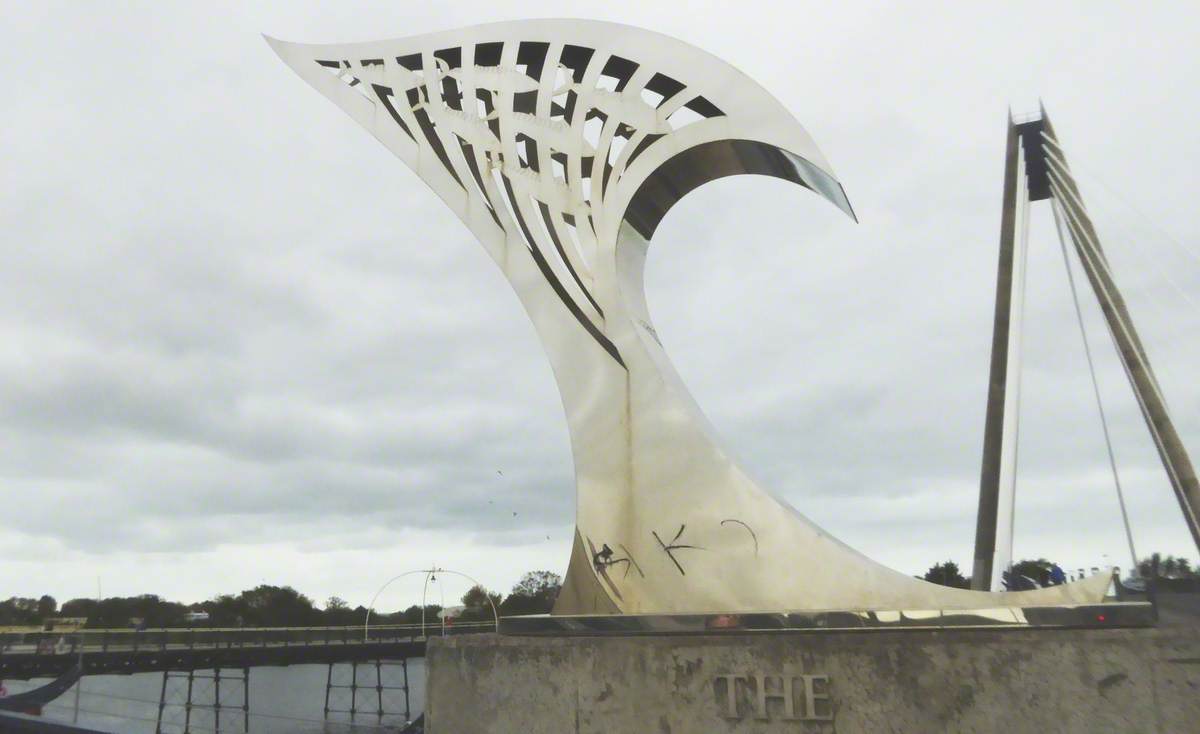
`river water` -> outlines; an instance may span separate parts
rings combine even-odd
[[[335,664],[331,672],[328,665],[303,665],[251,668],[249,678],[249,725],[247,729],[242,708],[246,689],[241,670],[222,669],[218,682],[211,671],[197,671],[192,680],[192,709],[187,723],[187,673],[172,672],[166,680],[166,704],[159,710],[165,683],[163,673],[86,676],[80,689],[72,688],[43,711],[44,718],[79,724],[103,731],[136,734],[182,734],[186,727],[193,733],[219,731],[215,721],[219,715],[221,733],[276,734],[348,734],[396,732],[405,724],[404,672],[399,662],[383,661],[378,676],[375,663]],[[423,711],[425,688],[424,660],[417,657],[408,661],[408,717],[415,718]],[[45,678],[28,681],[6,681],[9,694],[20,693],[48,682]],[[352,683],[356,714],[350,718]],[[331,713],[325,714],[327,686],[330,682],[328,703]],[[219,686],[221,709],[213,706]],[[384,690],[376,690],[380,681]],[[384,714],[379,716],[381,701]]]

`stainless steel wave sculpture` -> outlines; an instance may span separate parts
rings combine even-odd
[[[485,25],[399,40],[340,45],[305,45],[269,40],[274,49],[304,80],[341,107],[419,175],[475,235],[511,282],[535,326],[553,367],[568,421],[577,481],[576,534],[567,576],[554,613],[660,613],[832,609],[973,609],[1098,601],[1108,584],[1106,577],[1038,591],[1001,594],[948,589],[895,572],[850,549],[751,480],[725,451],[668,360],[647,310],[642,277],[648,244],[665,213],[688,192],[711,180],[736,174],[764,174],[803,185],[853,215],[842,187],[807,133],[777,100],[735,68],[683,42],[638,28],[591,21],[539,20]]]

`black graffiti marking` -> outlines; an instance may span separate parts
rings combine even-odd
[[[614,553],[610,547],[606,544],[602,544],[602,549],[598,552],[594,553],[593,558],[593,562],[598,568],[613,565],[612,557]]]
[[[664,543],[658,535],[656,531],[652,531],[652,535],[675,565],[682,575],[686,575],[686,572],[672,551],[686,549],[706,550],[699,546],[675,543],[680,539],[686,528],[686,524],[682,524],[679,530],[672,539],[670,544]]]
[[[734,519],[721,520],[720,526],[724,526],[728,523],[735,523],[745,528],[750,534],[754,542],[754,548],[755,556],[758,556],[759,547],[757,537],[753,530],[750,527],[750,526],[742,521]]]
[[[605,544],[601,552],[597,552],[590,538],[586,538],[587,545],[592,554],[594,568],[598,576],[604,583],[617,599],[623,601],[623,598],[619,590],[609,576],[607,570],[607,565],[600,563],[596,563],[596,559],[602,557],[606,549],[611,556],[612,552]]]
[[[640,577],[645,578],[645,575],[640,566],[636,561],[633,556],[623,544],[618,544],[620,549],[625,552],[627,558],[632,566],[638,573]],[[628,566],[626,569],[626,577],[628,574]]]
[[[634,568],[643,579],[645,575],[625,546],[619,544],[620,548],[626,553],[626,557],[614,557],[615,553],[607,544],[603,544],[601,550],[593,554],[593,564],[598,572],[606,572],[608,568],[620,564],[625,564],[623,579],[628,577],[630,568]]]

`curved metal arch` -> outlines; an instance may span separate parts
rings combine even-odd
[[[267,40],[302,78],[349,113],[420,176],[476,236],[512,284],[544,344],[562,397],[575,465],[577,498],[575,543],[556,613],[653,613],[828,609],[962,609],[1099,601],[1108,585],[1108,576],[1041,591],[991,594],[939,587],[888,569],[846,546],[752,481],[724,449],[670,364],[646,310],[642,278],[649,237],[674,203],[703,182],[741,173],[772,175],[804,185],[854,216],[840,183],[804,128],[766,90],[726,63],[677,39],[623,25],[591,21],[541,20],[490,24],[412,38],[361,44],[314,46]],[[728,533],[720,523],[733,519],[749,533]]]
[[[623,217],[644,239],[650,240],[665,214],[687,194],[706,183],[726,177],[738,175],[763,175],[783,179],[812,190],[833,203],[857,221],[856,216],[841,183],[831,175],[797,155],[767,143],[741,139],[720,139],[698,144],[677,154],[662,164],[643,180],[629,203]]]
[[[421,630],[422,636],[426,635],[425,611],[426,607],[426,595],[429,583],[433,576],[438,573],[447,573],[467,579],[480,588],[485,588],[478,580],[464,573],[444,568],[435,567],[428,569],[420,569],[407,571],[390,578],[375,592],[368,606],[364,621],[364,642],[369,642],[369,621],[376,602],[381,594],[394,582],[402,578],[421,573],[425,574],[425,580],[423,584],[421,609],[422,613]],[[494,602],[487,596],[488,601],[493,611],[495,629],[499,632],[499,617],[498,610]],[[445,628],[443,619],[443,633]]]

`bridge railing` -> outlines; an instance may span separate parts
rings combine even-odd
[[[439,625],[378,625],[365,630],[363,626],[266,628],[254,627],[220,628],[98,629],[55,631],[0,632],[0,655],[22,654],[63,655],[93,652],[131,652],[176,649],[205,649],[295,646],[376,644],[423,640],[427,636],[440,636],[443,628]],[[447,635],[491,631],[495,625],[490,622],[462,622],[446,628]]]

